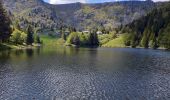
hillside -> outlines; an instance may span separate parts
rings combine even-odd
[[[9,11],[10,18],[11,16],[13,21],[19,20],[21,26],[24,27],[28,25],[26,24],[31,24],[36,27],[42,29],[48,29],[55,28],[59,28],[58,26],[62,23],[60,19],[56,16],[55,12],[48,8],[43,1],[39,0],[4,0],[4,4],[7,9],[8,13]]]
[[[126,45],[131,45],[133,47],[139,46],[147,48],[151,47],[152,48],[164,47],[165,48],[170,49],[170,2],[167,2],[167,3],[157,8],[156,8],[150,12],[150,13],[145,16],[140,18],[140,19],[133,21],[131,24],[127,25],[123,30],[122,28],[122,32],[125,32],[130,33],[129,36],[126,41]]]
[[[104,27],[108,29],[112,29],[121,25],[124,25],[129,23],[136,19],[140,18],[140,17],[145,15],[155,7],[156,5],[155,3],[148,1],[139,1],[115,2],[96,4],[86,4],[76,3],[70,4],[54,5],[48,4],[40,0],[4,0],[4,4],[11,16],[14,16],[14,18],[20,20],[21,24],[21,26],[25,26],[23,25],[28,22],[36,27],[40,28],[41,29],[58,29],[62,26],[66,26],[67,27],[71,26],[74,27],[79,30],[83,30],[90,29],[98,27]]]

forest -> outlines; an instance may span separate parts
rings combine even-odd
[[[170,49],[170,3],[167,3],[167,4],[160,6],[162,7],[156,8],[150,12],[150,13],[145,16],[140,18],[141,19],[136,20],[129,24],[121,28],[121,32],[127,34],[126,36],[125,43],[126,46],[136,47],[138,46],[146,48],[151,48],[155,49],[159,47],[164,47],[162,48]]]
[[[18,20],[12,21],[11,20],[8,13],[7,12],[4,8],[2,4],[2,2],[0,2],[0,43],[2,48],[0,49],[3,49],[3,47],[7,47],[10,48],[10,46],[18,45],[25,46],[29,45],[33,45],[33,43],[38,44],[40,44],[41,43],[40,38],[38,34],[36,34],[35,30],[32,25],[28,25],[27,28],[23,29],[21,29],[20,24],[19,26]],[[14,22],[16,23],[13,23]]]

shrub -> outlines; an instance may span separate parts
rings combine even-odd
[[[24,32],[20,31],[17,29],[15,29],[12,34],[10,38],[10,41],[15,44],[24,44],[22,43],[26,42],[26,38],[27,36]]]

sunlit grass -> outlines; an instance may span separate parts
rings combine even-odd
[[[42,35],[40,36],[43,43],[43,45],[48,46],[52,46],[63,45],[65,42],[63,39],[56,37],[46,35]]]
[[[110,34],[101,34],[103,35],[98,35],[98,37],[100,44],[101,45],[105,44],[113,39],[112,35]]]
[[[112,40],[101,46],[104,47],[125,47],[123,40],[123,36],[121,35],[119,36],[118,37],[118,38]]]

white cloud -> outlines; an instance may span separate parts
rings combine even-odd
[[[161,2],[166,1],[170,1],[170,0],[152,0],[155,2]]]
[[[49,0],[49,3],[52,4],[60,4],[73,3],[77,2],[86,3],[86,0]]]

